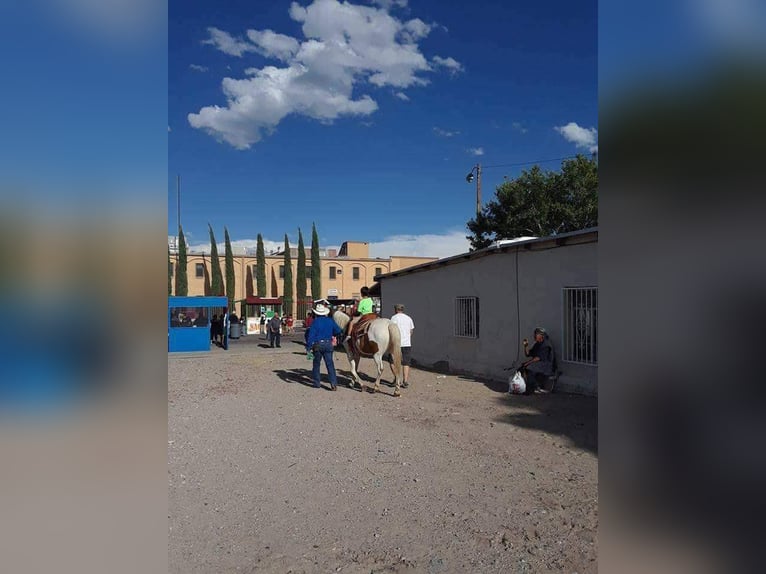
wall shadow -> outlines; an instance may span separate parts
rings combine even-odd
[[[510,412],[495,419],[495,421],[526,429],[537,430],[567,438],[574,447],[598,454],[598,399],[593,397],[559,394],[513,395],[507,393],[496,399],[511,408]]]

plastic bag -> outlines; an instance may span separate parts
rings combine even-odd
[[[514,394],[521,394],[525,393],[526,389],[526,384],[524,379],[520,371],[516,371],[514,375],[509,378],[509,387],[508,392]]]

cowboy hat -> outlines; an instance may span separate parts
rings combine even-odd
[[[329,314],[330,313],[330,309],[326,305],[322,303],[318,303],[314,308],[313,310],[314,314],[321,316],[325,316]]]

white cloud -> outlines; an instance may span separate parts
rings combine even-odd
[[[437,67],[441,67],[445,68],[453,75],[464,71],[464,66],[451,57],[444,58],[437,56],[433,57],[433,62]]]
[[[398,98],[404,101],[410,101],[410,99],[405,93],[401,92],[397,92],[393,95]]]
[[[226,32],[214,27],[209,27],[208,30],[210,37],[201,43],[206,44],[213,45],[219,50],[229,55],[240,57],[247,52],[256,51],[256,46],[244,40],[235,38]]]
[[[597,139],[598,133],[596,128],[583,128],[573,121],[564,126],[560,126],[553,128],[557,131],[568,141],[574,143],[576,147],[588,149],[589,152],[594,153],[598,151]]]
[[[513,122],[512,125],[513,129],[517,131],[522,134],[526,134],[529,130],[525,127],[519,122]]]
[[[406,2],[377,3],[384,8],[357,5],[335,0],[315,0],[305,8],[294,1],[288,10],[291,18],[300,23],[304,41],[269,30],[247,30],[247,41],[215,28],[209,28],[210,38],[204,42],[228,54],[239,57],[252,52],[280,60],[284,66],[249,67],[241,79],[226,77],[221,83],[227,104],[207,106],[187,116],[191,125],[238,149],[246,149],[273,131],[285,117],[292,114],[305,116],[327,123],[344,116],[367,116],[378,110],[378,103],[368,94],[358,92],[366,86],[404,88],[427,85],[429,80],[422,75],[435,69],[421,53],[417,41],[431,32],[432,26],[419,19],[399,20],[387,11],[393,6],[405,6]],[[461,66],[454,59],[437,58],[438,67],[453,71]],[[409,96],[398,90],[396,97],[403,99]]]
[[[466,253],[470,250],[470,243],[466,237],[466,232],[457,230],[441,234],[407,235],[399,235],[388,237],[378,242],[369,242],[370,257],[388,257],[396,255],[405,256],[435,257],[440,258]]]
[[[468,148],[467,151],[468,153],[476,156],[480,156],[484,155],[484,151],[482,147],[477,147],[479,148]]]
[[[403,8],[407,6],[409,0],[369,0],[370,3],[378,5],[382,7],[387,10],[391,9],[393,7],[399,7]]]
[[[189,67],[190,69],[201,72],[205,72],[209,71],[207,67],[195,64],[190,64]]]
[[[252,249],[254,254],[257,247],[257,239],[244,239],[242,240],[232,240],[231,243],[233,255],[243,255],[247,250]],[[267,255],[271,253],[284,248],[284,240],[278,241],[270,240],[263,238],[264,250]],[[189,252],[198,253],[204,253],[209,254],[211,250],[211,246],[209,240],[206,242],[189,244],[187,248]],[[218,252],[222,263],[225,253],[225,242],[217,243]]]
[[[433,130],[435,134],[441,137],[452,137],[460,134],[460,132],[458,131],[451,131],[442,129],[438,127],[433,127]]]
[[[171,132],[172,130],[170,126],[168,126],[168,132]]]
[[[252,30],[247,31],[247,38],[261,49],[257,50],[265,56],[273,57],[286,62],[290,60],[298,51],[300,44],[296,39],[289,36],[277,33],[267,29],[262,31]]]

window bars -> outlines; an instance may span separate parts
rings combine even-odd
[[[598,365],[597,353],[598,335],[598,287],[593,287],[563,288],[563,339],[562,344],[564,361],[589,365]]]

